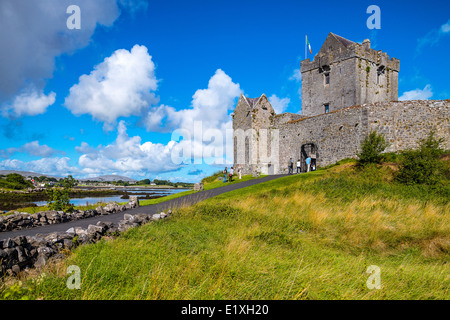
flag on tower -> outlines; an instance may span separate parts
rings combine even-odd
[[[308,47],[310,54],[312,54],[311,46],[307,37],[307,34],[306,36],[306,43]]]

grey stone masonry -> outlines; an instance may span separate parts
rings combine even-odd
[[[380,50],[370,49],[370,40],[365,40],[363,44],[359,44],[330,33],[313,61],[307,59],[301,62],[302,86],[302,114],[309,116],[316,115],[350,106],[368,103],[394,101],[398,99],[398,83],[399,59],[391,58],[385,53]]]
[[[242,165],[244,174],[274,174],[287,173],[288,161],[292,158],[294,162],[301,160],[302,171],[306,170],[305,161],[306,157],[311,157],[311,164],[317,167],[329,165],[345,158],[356,158],[361,143],[370,132],[375,130],[384,135],[389,144],[386,152],[395,152],[417,147],[419,140],[425,138],[431,131],[435,131],[437,138],[444,138],[443,149],[450,149],[450,100],[432,100],[398,101],[398,83],[399,59],[391,58],[385,53],[371,49],[369,39],[359,44],[330,33],[313,61],[305,60],[301,62],[302,82],[302,114],[286,113],[277,115],[264,94],[258,98],[249,98],[241,95],[233,115],[234,145],[234,166]],[[263,141],[268,141],[266,150],[260,146]],[[278,156],[267,159],[272,153]],[[278,145],[273,145],[272,141],[278,141]]]

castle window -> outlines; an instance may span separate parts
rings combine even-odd
[[[324,73],[324,81],[325,85],[328,85],[330,82],[330,77],[329,73]]]
[[[385,72],[385,68],[384,66],[380,66],[377,70],[377,84],[380,84],[381,80],[382,73],[383,75]]]
[[[325,113],[329,113],[329,104],[326,104],[324,105]]]

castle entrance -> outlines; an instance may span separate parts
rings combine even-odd
[[[301,147],[300,153],[301,171],[302,172],[306,172],[307,169],[306,160],[308,157],[311,158],[310,170],[312,170],[313,165],[317,170],[316,160],[317,162],[317,146],[313,143],[306,143],[308,144],[303,144]]]

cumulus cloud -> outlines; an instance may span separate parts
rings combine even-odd
[[[177,170],[183,167],[195,158],[202,160],[205,155],[217,161],[215,152],[209,150],[217,148],[223,152],[218,154],[222,158],[226,141],[232,141],[232,139],[225,140],[226,129],[231,129],[231,122],[227,112],[234,107],[234,100],[240,95],[241,91],[238,84],[233,83],[231,78],[220,69],[210,78],[207,89],[198,89],[193,96],[191,107],[187,109],[177,110],[170,106],[162,105],[148,109],[144,122],[148,130],[166,131],[168,127],[175,132],[180,133],[183,137],[179,137],[174,132],[173,139],[166,144],[148,142],[143,142],[140,136],[129,137],[126,124],[122,119],[118,124],[116,140],[111,144],[94,148],[83,142],[76,150],[82,154],[78,162],[82,173],[88,175],[110,173],[117,173],[134,176],[142,176],[146,174],[168,172]]]
[[[54,104],[56,97],[56,93],[52,92],[47,95],[46,96],[43,92],[39,92],[35,89],[33,89],[22,93],[16,96],[10,105],[8,105],[4,108],[2,112],[3,116],[15,117],[19,117],[24,115],[28,115],[32,116],[45,113],[48,107]]]
[[[82,141],[81,146],[76,146],[75,149],[78,152],[84,154],[88,153],[92,153],[95,152],[96,149],[88,145],[90,144],[87,143]]]
[[[178,169],[181,166],[172,162],[171,157],[172,148],[176,144],[172,141],[166,145],[158,143],[146,142],[142,142],[141,136],[128,136],[125,122],[123,120],[118,123],[116,140],[111,144],[103,147],[93,148],[84,143],[77,151],[88,151],[88,153],[81,155],[78,162],[81,168],[83,173],[89,174],[96,173],[117,173],[133,175],[140,175],[143,173],[148,173],[165,172]]]
[[[27,143],[22,146],[18,148],[9,148],[5,150],[2,150],[1,155],[3,157],[8,157],[16,153],[23,153],[28,154],[32,156],[47,157],[54,155],[61,152],[52,148],[47,145],[41,145],[40,146],[39,141],[34,141]]]
[[[433,93],[432,90],[431,85],[427,84],[424,88],[425,89],[417,89],[405,92],[399,98],[400,101],[407,100],[426,100],[432,97]]]
[[[75,2],[81,8],[82,26],[80,30],[69,30],[65,22],[69,16],[66,12],[68,6],[75,3],[71,0],[42,0],[38,1],[20,0],[1,0],[0,5],[0,38],[5,44],[0,51],[0,101],[9,100],[18,92],[27,88],[31,82],[39,91],[45,87],[45,79],[51,78],[55,65],[55,57],[65,53],[70,53],[87,45],[97,25],[111,26],[120,13],[116,0],[79,0]]]
[[[163,105],[150,109],[144,121],[147,130],[163,132],[177,130],[185,133],[183,137],[188,136],[188,141],[182,139],[179,143],[180,147],[186,148],[190,148],[192,157],[201,159],[205,157],[210,158],[207,162],[214,162],[216,157],[223,159],[224,153],[229,157],[232,140],[226,132],[232,130],[232,122],[228,113],[234,108],[236,100],[242,92],[239,85],[233,82],[231,78],[223,70],[218,69],[210,79],[207,88],[197,90],[193,96],[190,108],[180,110],[176,110],[172,107]]]
[[[71,87],[69,96],[65,100],[65,105],[74,115],[90,114],[93,118],[111,125],[120,117],[124,116],[139,115],[142,111],[158,101],[154,93],[157,88],[157,80],[155,76],[155,66],[145,46],[135,45],[130,51],[123,49],[119,49],[97,66],[95,66],[93,71],[88,75],[82,75],[79,79],[79,83]]]
[[[184,129],[192,133],[194,132],[194,123],[202,123],[202,130],[213,129],[221,130],[229,127],[230,117],[229,119],[228,112],[233,109],[235,100],[242,92],[238,84],[235,84],[229,76],[222,70],[218,69],[210,79],[207,88],[197,90],[193,96],[191,107],[180,110],[176,110],[172,107],[163,105],[150,109],[145,119],[144,123],[149,131],[155,131],[179,129]]]
[[[71,166],[67,158],[44,158],[39,161],[24,162],[17,160],[7,160],[0,162],[0,167],[16,170],[25,170],[43,172],[61,176],[69,174],[79,177],[90,177],[101,174],[118,174],[135,177],[140,176],[147,176],[154,173],[174,172],[186,166],[194,160],[194,164],[199,163],[223,164],[225,156],[227,161],[232,161],[232,139],[230,135],[232,126],[231,118],[228,113],[234,108],[235,101],[242,92],[238,84],[235,84],[229,76],[219,69],[210,79],[207,88],[197,90],[193,96],[190,108],[180,110],[164,105],[147,109],[145,123],[149,129],[154,126],[158,127],[162,121],[177,133],[181,133],[182,139],[175,134],[167,144],[155,143],[148,141],[142,141],[141,136],[128,136],[126,123],[122,119],[117,126],[117,136],[115,141],[109,145],[93,147],[86,142],[82,142],[80,146],[74,147],[80,154],[77,167]],[[132,55],[131,51],[125,55]]]
[[[269,97],[269,101],[274,109],[275,113],[279,114],[283,113],[286,109],[289,103],[290,103],[290,99],[288,98],[281,98],[283,99],[278,98],[274,93],[273,95]]]
[[[173,140],[165,145],[160,143],[142,142],[141,137],[137,136],[130,137],[127,133],[126,125],[124,121],[120,121],[117,127],[117,136],[114,142],[105,146],[90,147],[88,143],[84,142],[80,146],[75,148],[78,152],[83,153],[78,159],[78,166],[71,165],[69,157],[51,157],[56,152],[46,146],[42,146],[35,142],[30,143],[14,150],[4,150],[0,155],[13,153],[26,150],[30,153],[35,152],[35,154],[44,157],[38,160],[28,161],[23,161],[15,159],[7,159],[0,162],[0,168],[7,170],[19,170],[30,171],[58,176],[66,176],[70,174],[79,178],[84,178],[104,174],[117,174],[129,176],[147,176],[153,173],[162,173],[176,170],[182,167],[183,164],[173,162],[171,157],[173,149],[176,144]]]
[[[45,174],[49,175],[60,176],[76,175],[80,173],[80,169],[76,167],[69,164],[70,160],[68,157],[62,157],[60,158],[56,157],[54,158],[43,158],[38,160],[28,161],[27,162],[15,159],[10,159],[4,160],[0,162],[0,168],[3,170],[11,170],[28,171]]]

